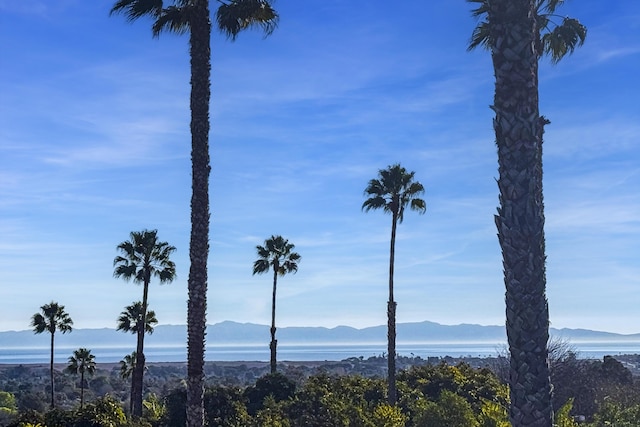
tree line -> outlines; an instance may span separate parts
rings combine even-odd
[[[385,374],[386,357],[373,357],[368,359],[354,358],[314,366],[281,363],[279,372],[271,374],[268,362],[261,366],[206,363],[205,373],[209,379],[205,386],[205,420],[209,426],[259,427],[294,426],[440,427],[508,427],[508,359],[504,357],[463,361],[451,358],[434,358],[427,361],[416,358],[399,357],[402,367],[397,374],[397,400],[395,405],[388,405]],[[0,425],[15,427],[40,426],[55,427],[115,426],[130,427],[168,427],[186,425],[186,364],[152,364],[148,369],[147,392],[144,398],[142,417],[133,417],[124,409],[123,402],[127,396],[126,385],[115,366],[112,370],[96,369],[96,377],[86,383],[88,402],[77,404],[78,386],[68,372],[57,371],[57,392],[65,394],[64,405],[48,410],[42,399],[46,376],[40,376],[44,368],[20,366],[0,370],[0,388],[8,390],[0,393]],[[570,351],[555,354],[551,369],[552,382],[555,392],[552,401],[558,427],[628,427],[640,425],[640,384],[622,364],[612,357],[597,360],[579,359]]]

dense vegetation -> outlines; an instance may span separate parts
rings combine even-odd
[[[397,377],[397,403],[396,407],[388,405],[385,375],[386,357],[374,357],[369,359],[356,358],[321,364],[278,364],[279,372],[271,375],[268,363],[206,363],[206,373],[208,380],[205,396],[205,413],[208,426],[347,426],[508,427],[508,388],[503,374],[509,371],[506,358],[471,359],[465,362],[450,358],[441,359],[397,358],[401,369]],[[84,407],[80,406],[81,385],[78,377],[60,369],[55,369],[56,409],[48,409],[48,366],[19,366],[0,368],[0,426],[148,426],[185,426],[186,390],[186,364],[151,364],[145,376],[145,395],[142,419],[131,421],[127,409],[131,382],[121,377],[118,365],[95,369],[95,374],[84,379]],[[640,377],[636,377],[617,359],[610,357],[599,360],[579,359],[569,350],[551,364],[554,391],[553,403],[556,414],[556,425],[566,427],[576,426],[601,427],[610,425],[628,427],[640,425]],[[639,364],[640,356],[628,356],[625,363]]]

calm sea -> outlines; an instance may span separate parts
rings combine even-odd
[[[301,345],[289,345],[279,344],[278,349],[278,359],[282,361],[337,361],[353,357],[368,357],[379,356],[386,352],[386,343],[353,345],[347,344]],[[488,357],[506,354],[506,345],[501,343],[420,343],[418,344],[397,344],[397,351],[400,356],[440,357]],[[269,345],[230,345],[228,346],[208,346],[206,352],[206,361],[269,361]],[[570,344],[577,352],[579,357],[600,359],[606,355],[633,354],[640,354],[640,342],[585,342]],[[0,348],[0,364],[32,364],[49,362],[49,348],[45,347],[35,348]],[[168,347],[160,347],[146,346],[145,351],[147,362],[186,362],[186,345]],[[113,363],[119,361],[135,349],[130,347],[103,347],[95,346],[89,349],[96,357],[96,363]],[[56,347],[54,358],[56,363],[66,363],[69,357],[76,348]]]

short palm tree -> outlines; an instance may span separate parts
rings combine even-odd
[[[168,6],[161,0],[117,0],[110,13],[123,13],[131,21],[148,15],[155,21],[152,25],[153,36],[158,36],[163,31],[182,33],[188,32],[190,37],[191,73],[191,127],[192,191],[191,204],[190,267],[188,282],[188,303],[187,322],[188,326],[187,387],[187,425],[191,427],[204,426],[204,362],[206,319],[207,281],[207,261],[209,249],[209,179],[210,169],[209,146],[210,58],[211,52],[210,47],[211,29],[209,9],[209,0],[175,0]],[[242,30],[257,26],[262,28],[268,36],[275,28],[279,17],[268,0],[218,0],[219,6],[216,16],[218,28],[233,40]]]
[[[565,0],[467,0],[479,6],[471,13],[482,20],[473,33],[469,48],[483,46],[491,51],[495,77],[495,94],[492,108],[496,115],[493,121],[498,150],[500,205],[495,219],[503,257],[504,280],[506,289],[506,326],[510,355],[510,420],[513,427],[536,426],[551,426],[554,422],[548,361],[549,315],[546,291],[544,216],[542,181],[542,147],[544,126],[550,122],[539,113],[538,94],[538,63],[541,56],[549,54],[553,63],[557,62],[584,42],[587,29],[575,19],[565,18],[557,25],[555,11]]]
[[[370,180],[364,192],[369,198],[363,203],[362,208],[365,212],[372,210],[382,209],[385,213],[390,213],[392,217],[390,248],[389,275],[389,297],[387,309],[388,319],[388,401],[390,405],[395,405],[397,397],[396,388],[396,369],[395,365],[396,349],[396,310],[397,304],[394,298],[394,271],[396,231],[398,223],[403,223],[404,212],[407,207],[422,214],[426,211],[426,202],[419,197],[425,192],[422,184],[414,180],[415,172],[408,172],[399,164],[394,164],[385,169],[379,170],[378,178]]]
[[[135,369],[137,356],[135,351],[130,354],[124,356],[124,357],[120,362],[120,377],[125,380],[130,379],[131,383],[129,405],[129,413],[132,413],[133,409],[133,400],[134,402],[133,393],[134,388],[133,385],[133,373]]]
[[[96,367],[95,358],[91,351],[85,348],[80,348],[74,351],[73,355],[69,357],[66,372],[76,375],[80,373],[80,381],[81,395],[80,408],[82,409],[84,401],[85,374],[94,375]]]
[[[131,377],[135,368],[136,357],[136,353],[135,351],[130,354],[124,356],[124,358],[120,362],[120,375],[122,379],[126,379]]]
[[[50,333],[50,378],[51,396],[50,404],[51,408],[55,408],[54,389],[54,342],[55,332],[59,331],[64,334],[72,331],[73,321],[69,315],[64,309],[64,306],[52,301],[51,303],[41,306],[41,311],[32,316],[31,325],[37,335],[46,331]]]
[[[130,240],[122,242],[117,248],[122,254],[114,258],[114,276],[143,285],[143,295],[139,318],[140,325],[147,325],[148,288],[152,277],[158,278],[161,283],[170,283],[176,276],[175,263],[169,258],[176,249],[167,243],[159,241],[157,235],[157,230],[144,230],[130,233]],[[133,409],[133,416],[141,417],[142,411],[143,376],[145,363],[144,350],[144,329],[136,326],[137,342],[136,353],[137,357],[136,366],[133,376],[132,385],[133,389],[132,394],[134,398]]]
[[[293,251],[295,245],[288,242],[288,240],[278,235],[265,240],[264,246],[258,245],[256,247],[259,258],[253,263],[253,275],[266,273],[272,268],[273,276],[271,321],[270,362],[271,373],[276,373],[276,353],[277,341],[275,337],[276,331],[275,321],[276,299],[277,279],[278,275],[283,276],[288,273],[296,273],[298,269],[298,264],[301,259],[300,255]]]
[[[138,334],[142,324],[142,302],[138,301],[126,307],[124,311],[119,315],[117,330],[127,333]],[[132,374],[135,366],[135,360],[126,360],[128,358],[136,359],[136,353],[135,351],[125,357],[125,366],[121,366],[121,374],[124,379],[131,377],[130,402],[129,412],[132,413],[134,399],[133,394],[134,387],[133,382],[134,378]],[[158,322],[155,312],[148,309],[145,318],[145,322],[144,333],[148,334],[152,334],[155,326]]]

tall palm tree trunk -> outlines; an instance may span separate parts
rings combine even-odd
[[[188,282],[188,340],[187,405],[186,409],[187,427],[200,427],[204,425],[204,363],[206,320],[207,274],[207,261],[209,250],[209,178],[210,170],[209,147],[210,55],[210,41],[211,25],[209,19],[209,7],[208,0],[200,0],[195,2],[190,22],[191,90],[190,98],[192,146],[191,158],[192,162],[191,234],[190,239],[190,268]]]
[[[80,381],[81,389],[81,396],[80,409],[84,408],[83,407],[84,399],[84,371],[81,371],[81,383]]]
[[[131,409],[133,417],[142,417],[142,401],[145,363],[144,346],[144,339],[146,319],[146,315],[148,295],[148,291],[150,280],[150,272],[146,271],[143,286],[142,311],[141,316],[136,326],[137,332],[136,359],[136,363],[132,373]]]
[[[50,385],[51,389],[50,402],[50,406],[52,409],[55,408],[54,387],[54,332],[51,332],[50,345]]]
[[[533,0],[494,0],[489,4],[493,45],[491,50],[496,80],[494,106],[495,115],[494,126],[498,150],[500,205],[496,219],[499,241],[502,249],[506,298],[506,325],[510,355],[510,419],[513,427],[552,427],[553,421],[547,347],[549,318],[546,294],[544,220],[542,189],[542,136],[545,119],[539,115],[538,98],[538,57],[535,44],[538,39],[535,18],[535,6]]]
[[[130,414],[133,414],[133,403],[134,399],[133,395],[134,391],[134,379],[133,372],[131,372],[131,382],[130,395],[129,408]]]
[[[270,333],[271,333],[270,352],[270,373],[276,373],[277,367],[276,355],[277,347],[277,341],[275,337],[276,331],[275,321],[276,299],[276,292],[277,282],[278,266],[274,265],[273,289],[272,292],[272,313]]]
[[[390,246],[389,281],[389,298],[387,310],[388,318],[388,404],[395,405],[397,400],[396,381],[396,362],[395,358],[396,352],[396,310],[397,304],[394,299],[393,285],[394,269],[395,247],[396,232],[398,217],[396,212],[392,213],[392,226]]]

